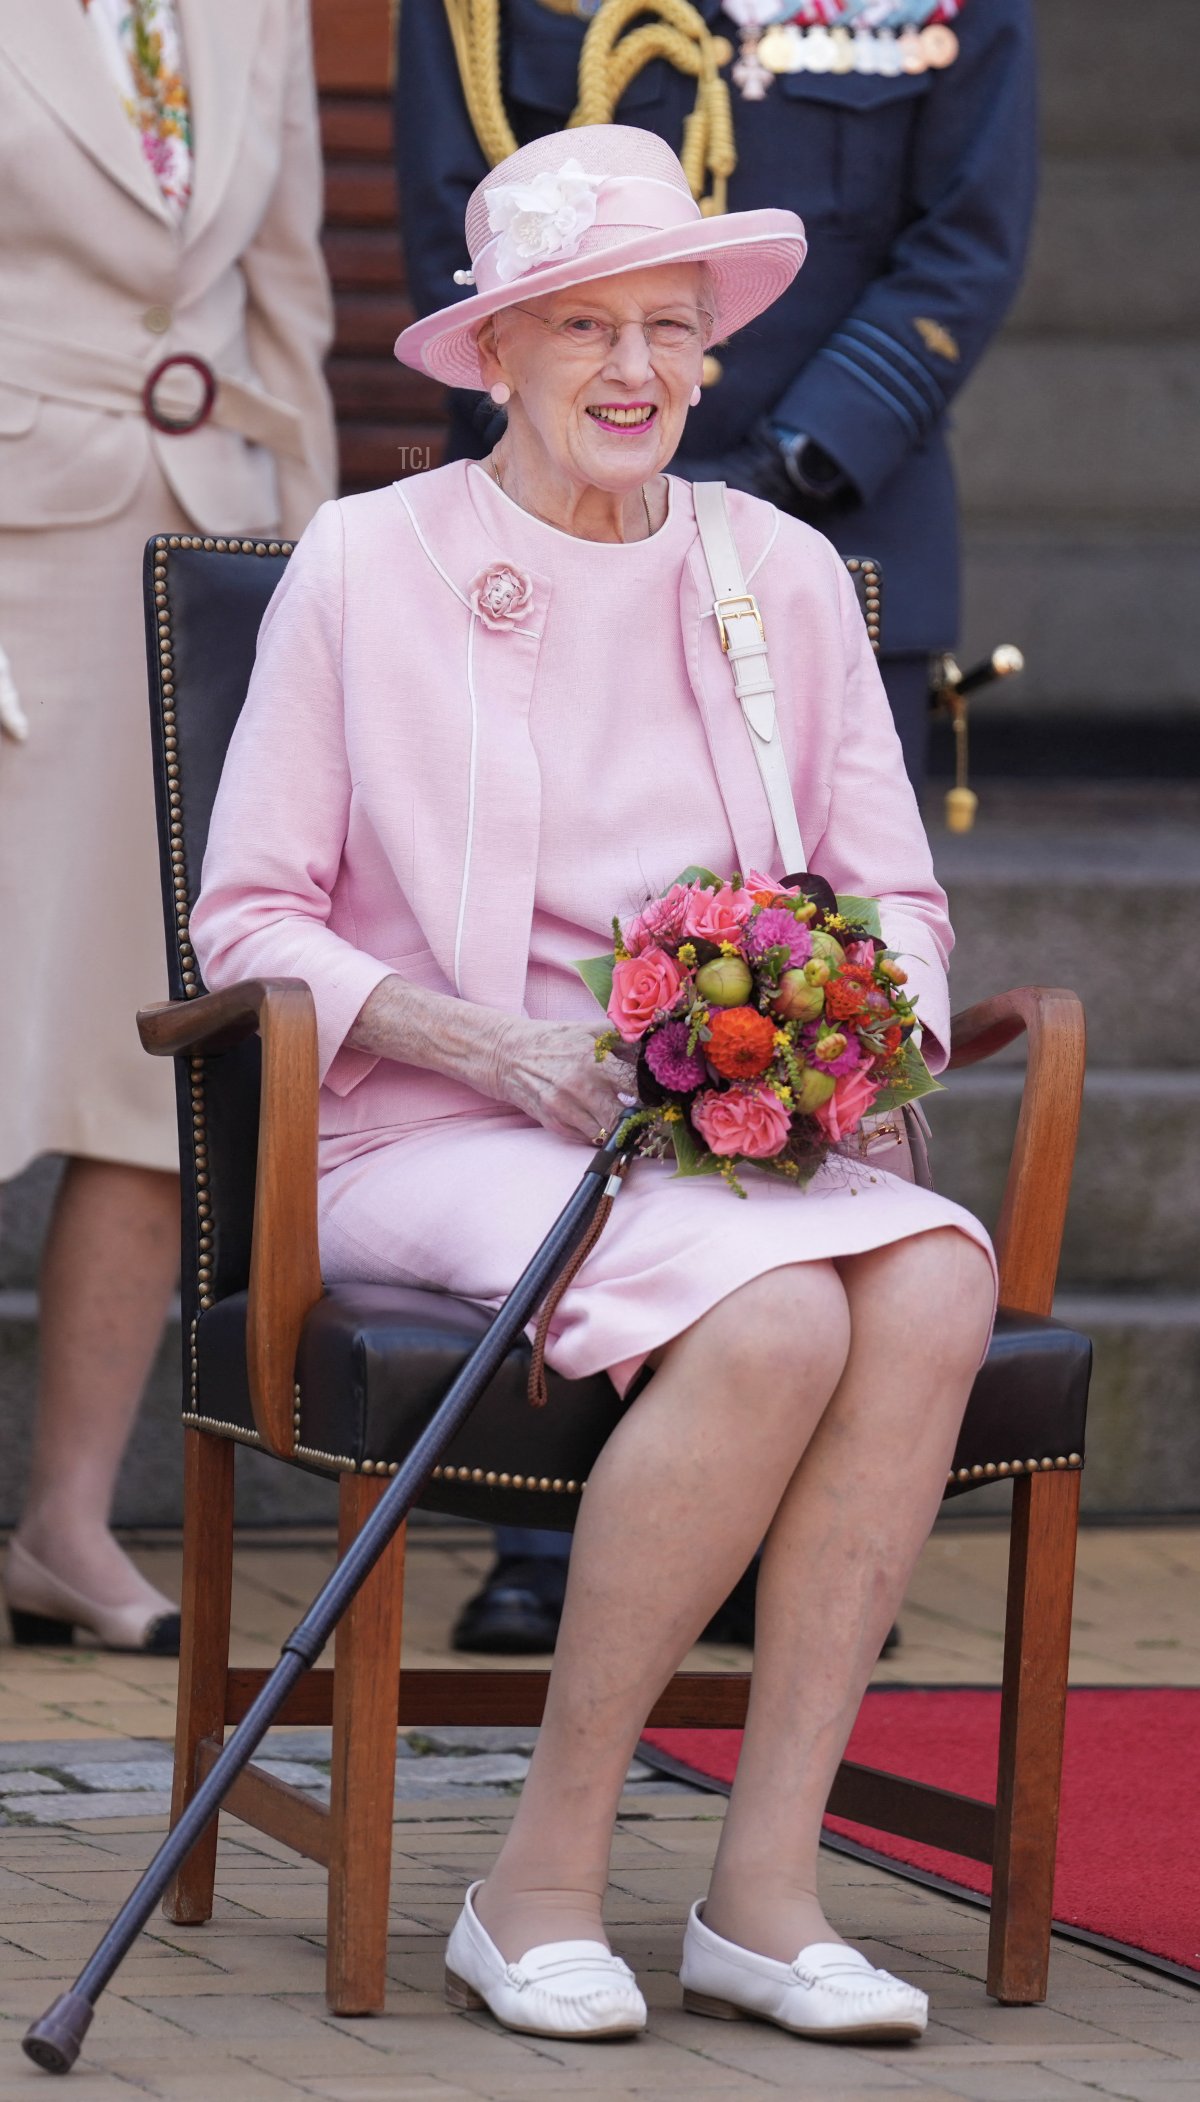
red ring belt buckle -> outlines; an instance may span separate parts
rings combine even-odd
[[[142,392],[142,405],[147,420],[153,428],[164,434],[183,435],[200,428],[211,416],[217,394],[217,378],[208,362],[196,354],[176,353],[163,358],[146,377]],[[190,368],[197,373],[202,383],[203,393],[197,408],[189,415],[177,417],[167,415],[157,408],[154,398],[156,388],[167,373],[175,366]]]

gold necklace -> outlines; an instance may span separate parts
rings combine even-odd
[[[494,453],[489,455],[486,464],[502,493],[508,496],[509,492],[505,490],[501,475],[497,457]],[[640,490],[646,523],[646,539],[653,537],[655,530],[652,523],[646,488],[643,483]],[[563,530],[554,526],[554,522],[547,519],[540,513],[526,505],[521,505],[532,515],[556,530]],[[510,496],[509,501],[517,501]]]

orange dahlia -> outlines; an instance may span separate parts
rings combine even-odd
[[[775,1051],[775,1025],[769,1018],[746,1006],[714,1011],[710,1019],[710,1038],[703,1048],[711,1066],[722,1076],[732,1079],[754,1078],[762,1074],[770,1064]]]
[[[844,974],[839,974],[839,978],[825,987],[825,1014],[835,1021],[854,1021],[865,1013],[864,987],[856,982],[844,983]]]

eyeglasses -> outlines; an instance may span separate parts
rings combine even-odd
[[[528,316],[552,333],[567,355],[595,361],[615,350],[625,328],[640,328],[648,350],[659,355],[678,356],[700,344],[705,334],[700,322],[673,315],[655,316],[645,320],[610,323],[593,316],[575,315],[559,320],[550,320],[520,305],[513,310]]]

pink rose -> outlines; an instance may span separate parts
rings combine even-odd
[[[682,985],[682,976],[673,958],[660,948],[649,948],[638,956],[621,960],[615,965],[612,990],[607,1009],[609,1020],[626,1042],[637,1042],[651,1026],[673,1007]]]
[[[846,956],[849,963],[856,966],[865,966],[873,969],[875,963],[876,951],[874,941],[867,939],[846,944]]]
[[[718,943],[726,941],[738,942],[754,908],[754,898],[748,890],[723,885],[716,891],[697,889],[691,893],[685,923],[686,935]]]
[[[752,1159],[770,1159],[779,1153],[787,1142],[790,1128],[790,1114],[773,1091],[756,1085],[735,1084],[722,1093],[712,1089],[697,1096],[691,1106],[691,1120],[714,1155]]]
[[[646,948],[664,943],[675,944],[682,940],[691,893],[687,886],[675,883],[663,897],[651,900],[623,931],[624,943],[631,956],[640,955]]]
[[[853,1134],[870,1108],[879,1090],[879,1083],[867,1068],[861,1066],[839,1080],[832,1097],[814,1112],[816,1120],[831,1142],[836,1143]]]
[[[528,576],[512,564],[501,562],[491,565],[477,574],[469,590],[469,604],[484,624],[494,631],[502,632],[529,616],[533,605],[533,586]]]

